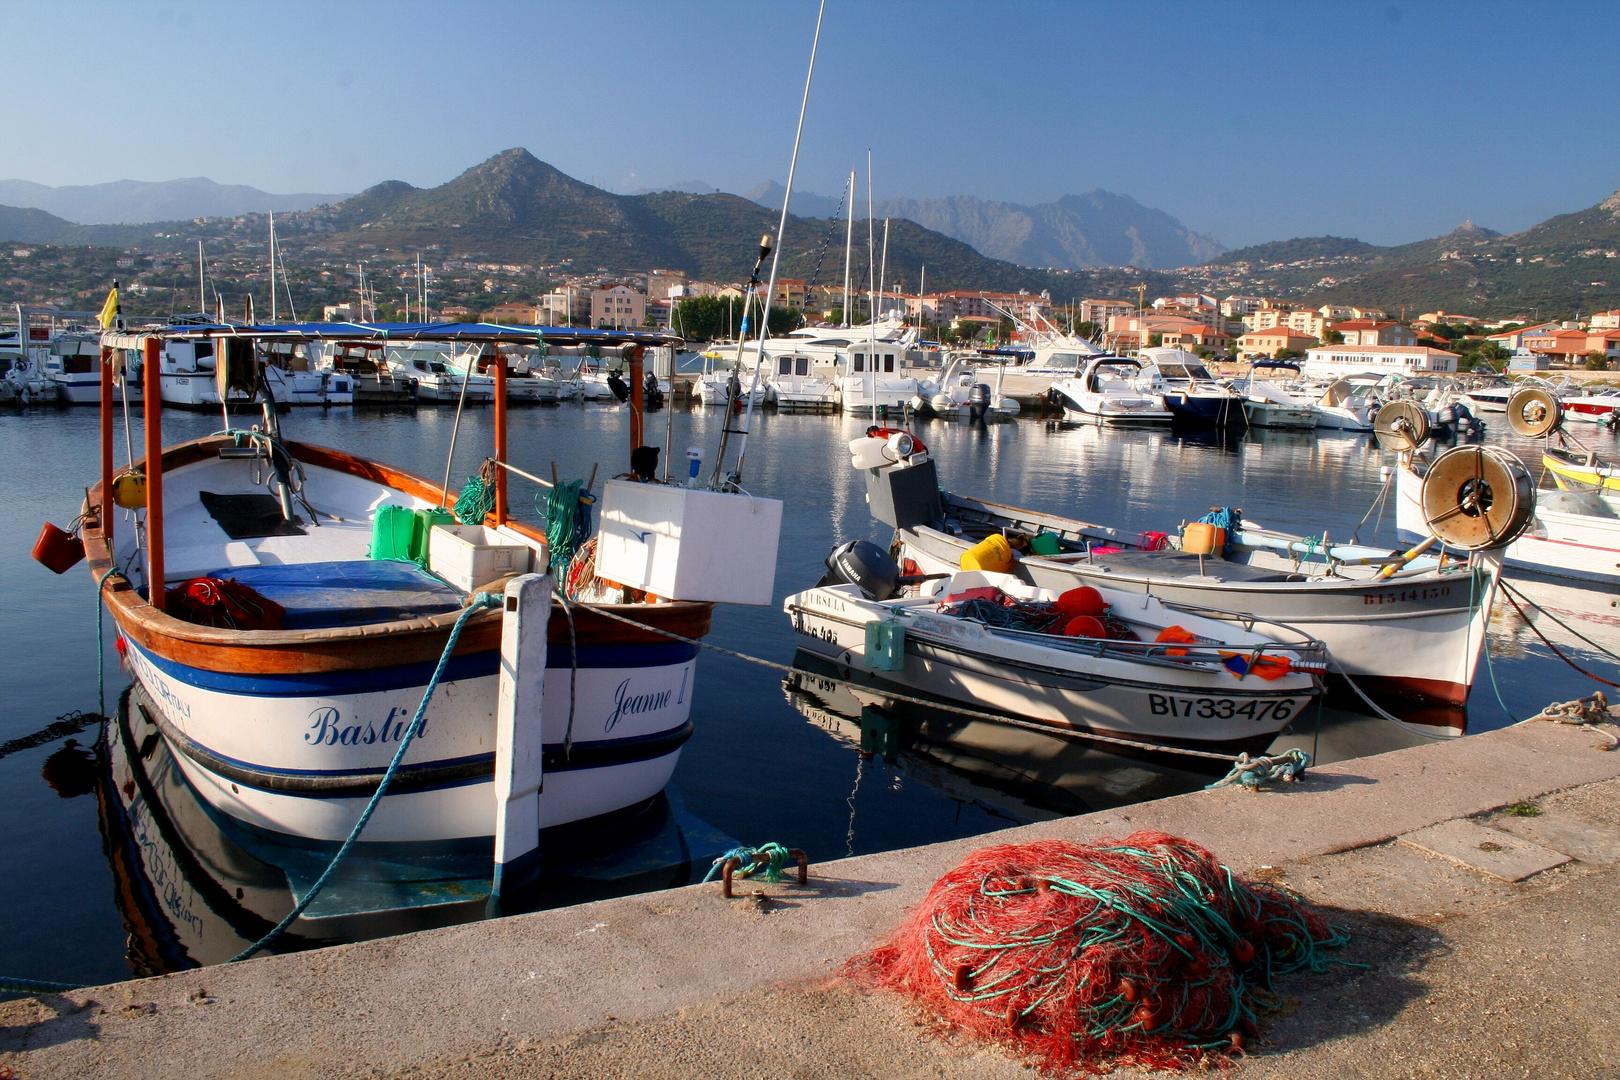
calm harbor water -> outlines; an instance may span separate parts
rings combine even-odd
[[[771,840],[806,849],[814,861],[970,835],[1024,821],[1189,790],[1209,778],[1034,735],[924,718],[898,754],[882,732],[858,727],[861,701],[847,690],[806,678],[785,686],[780,674],[710,652],[700,659],[694,725],[671,789],[672,801],[719,833],[756,845]],[[979,429],[935,421],[919,427],[951,488],[1134,530],[1173,528],[1217,505],[1241,506],[1247,520],[1302,533],[1348,538],[1381,489],[1380,466],[1394,461],[1365,436],[1271,432],[1238,437],[1153,430],[1105,430],[1026,420]],[[27,555],[43,519],[67,526],[95,475],[98,450],[95,410],[0,411],[0,490],[7,512],[0,521],[0,588],[10,600],[0,623],[6,685],[0,743],[22,738],[74,710],[97,711],[97,607],[92,582],[82,565],[58,579]],[[131,936],[115,892],[129,883],[112,869],[115,844],[104,837],[90,775],[94,726],[69,746],[60,739],[0,756],[0,863],[14,887],[0,915],[0,975],[78,982],[127,978]],[[849,466],[845,443],[865,429],[864,418],[764,415],[749,443],[745,482],[751,493],[786,500],[776,582],[776,598],[814,583],[831,546],[855,538],[887,539],[866,513],[862,480]],[[1493,729],[1593,686],[1555,657],[1517,620],[1498,616],[1469,708],[1469,731]],[[414,415],[302,410],[283,419],[286,437],[362,453],[436,479],[443,475],[453,413],[425,407]],[[564,406],[512,412],[511,460],[538,475],[555,465],[565,479],[624,468],[627,414],[620,408]],[[779,607],[718,609],[710,641],[785,664],[793,658],[793,639]],[[1329,759],[1409,745],[1417,738],[1381,720],[1330,713],[1323,722],[1290,736]],[[672,446],[679,469],[688,444],[712,453],[721,427],[718,411],[674,411]],[[453,477],[458,486],[488,452],[491,417],[486,409],[464,417]],[[219,418],[169,410],[164,417],[166,443],[217,429]],[[108,619],[104,668],[109,708],[127,682],[117,663]],[[1378,538],[1370,521],[1360,539],[1394,545],[1391,505]],[[531,521],[540,519],[523,484],[514,482],[514,506]],[[648,442],[665,443],[666,416],[649,416]],[[1582,432],[1612,455],[1613,435]],[[1491,442],[1506,441],[1501,417],[1492,417]],[[1604,664],[1575,645],[1582,663]]]

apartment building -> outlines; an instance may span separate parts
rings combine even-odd
[[[1411,329],[1398,323],[1365,319],[1357,319],[1332,324],[1330,328],[1343,335],[1343,345],[1380,346],[1399,346],[1408,347],[1416,345],[1416,333]]]
[[[1099,327],[1107,328],[1115,317],[1129,316],[1135,313],[1136,305],[1129,301],[1113,299],[1085,299],[1080,302],[1079,309],[1080,321],[1090,322]]]
[[[559,286],[538,300],[537,317],[539,324],[551,326],[584,326],[590,324],[591,303],[589,290],[576,286]]]
[[[484,315],[485,321],[503,325],[539,325],[539,309],[536,304],[513,302],[498,304],[490,309]]]
[[[646,299],[643,294],[623,284],[618,284],[609,287],[592,290],[590,294],[590,326],[597,328],[620,329],[633,329],[642,326],[646,313],[645,307]]]
[[[1319,339],[1305,334],[1283,325],[1261,330],[1251,331],[1242,335],[1238,342],[1238,352],[1240,356],[1250,357],[1259,356],[1274,357],[1284,349],[1301,354],[1319,343]]]

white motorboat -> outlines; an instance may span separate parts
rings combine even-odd
[[[1296,379],[1300,373],[1300,366],[1289,360],[1264,359],[1253,362],[1246,380],[1237,384],[1243,396],[1245,414],[1250,427],[1313,430],[1317,427],[1318,409],[1314,402],[1298,395],[1269,379],[1256,379],[1259,373],[1290,372]]]
[[[1337,379],[1325,388],[1316,402],[1318,429],[1370,432],[1374,430],[1374,418],[1384,402],[1379,393],[1378,385],[1382,377],[1370,374]]]
[[[1079,377],[1060,379],[1052,384],[1050,392],[1068,418],[1099,424],[1166,423],[1173,418],[1161,395],[1140,388],[1143,364],[1131,358],[1099,354],[1089,359]]]
[[[991,383],[983,381],[983,366],[987,359],[983,354],[959,352],[950,354],[938,376],[920,381],[918,394],[911,403],[914,412],[921,414],[929,412],[942,418],[955,418],[965,411],[971,412],[975,406],[982,406],[986,414],[1006,417],[1015,416],[1022,410],[1017,399],[1002,394],[1008,365],[994,362],[995,372]]]
[[[1617,411],[1620,407],[1620,389],[1594,388],[1576,393],[1568,391],[1560,395],[1562,405],[1570,418],[1593,423],[1613,425],[1618,418]]]
[[[313,357],[312,366],[326,378],[328,400],[331,404],[361,407],[408,407],[416,403],[415,387],[404,379],[395,376],[386,359],[386,345],[373,341],[329,341],[308,343],[302,348]]]
[[[918,392],[920,380],[905,373],[905,344],[880,340],[856,341],[844,350],[838,381],[839,402],[843,411],[855,414],[904,409]]]
[[[807,352],[788,351],[773,356],[774,371],[769,380],[777,410],[781,412],[831,412],[836,410],[838,402],[837,367],[836,356],[820,356]]]
[[[1176,421],[1190,425],[1223,427],[1244,415],[1242,395],[1218,382],[1196,354],[1184,349],[1164,347],[1149,347],[1138,350],[1136,357],[1142,366],[1142,386],[1160,396]]]
[[[99,332],[61,333],[52,341],[48,355],[43,359],[43,376],[55,384],[58,400],[68,404],[99,404],[101,397],[101,349]],[[141,389],[138,377],[128,383],[128,399],[133,403],[141,400]]]
[[[536,372],[531,365],[533,354],[537,351],[533,346],[509,345],[498,346],[499,355],[506,368],[506,394],[508,403],[530,405],[557,401],[562,395],[561,383],[543,372]],[[446,360],[446,366],[458,379],[470,369],[475,378],[485,378],[491,375],[494,360],[489,347],[480,346],[467,348],[449,355]]]
[[[803,650],[909,690],[1046,725],[1057,731],[1084,731],[1164,745],[1258,752],[1321,692],[1316,675],[1326,667],[1320,645],[1278,626],[1275,637],[1167,605],[1156,597],[1107,589],[1087,590],[1109,606],[1106,636],[1069,636],[1061,627],[1073,625],[1058,603],[1060,594],[1001,573],[962,571],[923,584],[915,596],[875,599],[858,583],[829,584],[788,596],[783,605]],[[1035,621],[1054,614],[1058,630],[1042,632],[986,621],[996,611]],[[1085,626],[1101,631],[1105,622],[1090,616]],[[888,638],[886,649],[872,647],[878,638]]]
[[[465,402],[477,405],[490,403],[494,396],[494,381],[492,377],[451,370],[449,347],[412,344],[390,349],[389,363],[395,378],[415,386],[415,395],[418,401],[454,405],[462,400],[465,387]]]

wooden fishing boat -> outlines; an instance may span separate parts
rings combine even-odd
[[[110,370],[104,363],[101,481],[90,491],[83,531],[86,556],[119,632],[119,648],[185,778],[215,810],[257,829],[311,840],[343,840],[377,788],[473,591],[501,592],[503,580],[550,561],[543,533],[508,516],[504,395],[496,393],[494,506],[484,521],[484,545],[506,560],[456,586],[412,562],[373,558],[378,513],[405,514],[454,503],[455,493],[416,475],[356,455],[280,439],[270,410],[260,432],[237,431],[162,447],[158,355],[170,342],[212,342],[228,357],[254,356],[253,339],[318,340],[332,328],[193,326],[103,335],[103,350],[136,349],[146,354],[145,457],[130,466],[145,482],[144,506],[130,520],[115,507]],[[591,819],[649,800],[664,787],[689,736],[696,647],[643,627],[699,639],[708,631],[712,603],[654,602],[561,606],[549,622],[542,718],[544,783],[537,810],[541,827]],[[418,735],[364,833],[364,842],[486,843],[495,830],[496,716],[504,612],[484,609],[468,618]],[[176,617],[170,591],[181,583],[218,583],[231,578],[285,609],[279,629],[203,625]],[[438,327],[341,327],[343,339],[481,342],[493,349],[516,332],[477,325]],[[662,335],[557,331],[635,355]]]
[[[871,677],[935,697],[1001,712],[1063,732],[1085,731],[1160,745],[1258,753],[1321,692],[1316,674],[1326,669],[1320,644],[1284,628],[1270,627],[1279,637],[1175,608],[1150,595],[1098,589],[1113,625],[1108,637],[1076,636],[989,624],[973,612],[978,593],[996,593],[990,611],[1004,598],[1035,610],[1059,600],[1059,592],[1032,586],[1009,574],[963,571],[923,583],[917,595],[875,600],[856,583],[827,584],[787,597],[783,602],[803,650],[852,668],[869,668]],[[874,656],[872,624],[889,624],[900,641],[896,656]],[[1275,666],[1262,678],[1262,656]]]

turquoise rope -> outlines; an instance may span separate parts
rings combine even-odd
[[[0,993],[33,994],[51,994],[86,988],[89,984],[68,983],[0,977]]]
[[[417,709],[395,753],[376,790],[352,830],[328,865],[303,898],[271,931],[228,961],[233,963],[245,960],[274,941],[299,917],[325,886],[337,867],[354,845],[385,793],[423,721],[427,707],[445,671],[466,622],[475,614],[486,608],[499,607],[502,600],[480,591],[472,597],[468,607],[459,615],[450,632],[449,638]]]

